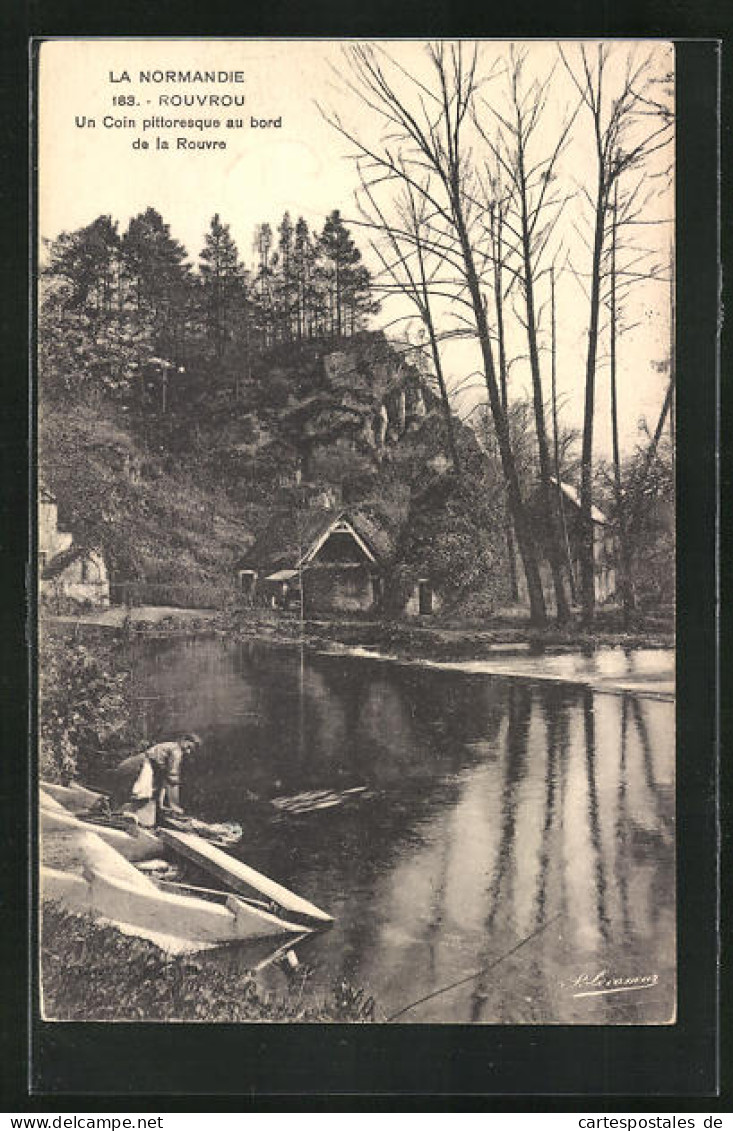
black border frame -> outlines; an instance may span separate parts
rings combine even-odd
[[[695,375],[678,387],[679,671],[678,708],[679,921],[680,965],[678,1024],[664,1027],[253,1026],[46,1024],[27,1014],[28,896],[26,812],[27,772],[18,753],[28,746],[26,704],[31,672],[4,653],[2,796],[10,811],[0,829],[0,881],[7,896],[0,946],[3,1012],[0,1053],[2,1095],[17,1096],[18,1110],[72,1109],[110,1110],[129,1100],[174,1110],[190,1110],[192,1097],[205,1108],[281,1110],[284,1096],[299,1095],[299,1106],[323,1109],[358,1094],[374,1108],[393,1109],[411,1098],[437,1111],[451,1096],[481,1097],[492,1105],[511,1098],[513,1107],[536,1109],[540,1095],[547,1110],[602,1109],[625,1098],[625,1107],[665,1109],[664,1096],[680,1111],[687,1096],[708,1110],[718,1087],[717,782],[717,682],[716,629],[718,233],[718,45],[709,40],[678,44],[678,371]],[[195,11],[195,4],[159,4],[156,13],[129,10],[114,17],[100,7],[90,12],[79,2],[36,4],[4,60],[1,80],[8,98],[14,195],[4,213],[1,322],[12,332],[9,373],[26,371],[26,296],[19,284],[28,255],[26,149],[27,35],[170,35],[214,34],[212,11]],[[16,558],[3,558],[2,644],[23,644],[24,577],[29,528],[27,501],[35,480],[28,462],[28,388],[16,376],[5,384],[4,519],[20,537]],[[426,4],[415,20],[401,12],[388,30],[376,7],[331,20],[327,37],[456,34],[435,26],[444,14]],[[583,27],[585,35],[670,35],[671,22],[683,36],[707,23],[701,10],[671,14],[659,3],[650,3],[622,27]],[[515,11],[512,29],[480,27],[468,15],[459,35],[578,36],[580,9],[563,15],[532,13],[531,22]],[[316,30],[289,26],[287,9],[239,13],[247,34],[299,35]]]

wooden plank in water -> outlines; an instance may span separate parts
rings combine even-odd
[[[285,910],[325,924],[333,922],[333,917],[299,896],[194,834],[164,828],[160,828],[157,833],[163,842],[231,887],[245,895],[255,891],[261,893]]]
[[[270,805],[282,811],[298,812],[337,805],[349,801],[357,795],[367,792],[367,786],[358,786],[336,792],[328,790],[310,791],[287,797],[278,797],[271,799]]]

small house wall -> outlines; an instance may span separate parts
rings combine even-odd
[[[594,557],[595,599],[601,605],[611,600],[616,596],[615,541],[612,531],[607,527],[594,523]],[[553,578],[549,563],[544,559],[539,562],[539,570],[546,606],[550,613],[555,612],[555,595]],[[568,524],[568,532],[576,584],[580,582],[580,523],[574,521]],[[520,555],[516,553],[519,600],[521,604],[528,604],[529,600],[525,574]]]
[[[254,605],[258,594],[258,575],[257,571],[251,570],[239,570],[236,576],[237,586],[236,584],[238,598],[240,603],[250,607]]]
[[[40,555],[44,555],[41,560],[44,565],[57,554],[69,548],[72,543],[72,533],[58,530],[58,513],[57,504],[50,500],[42,498],[39,505],[38,518],[38,550]]]
[[[64,597],[80,604],[87,604],[97,607],[107,607],[110,603],[110,588],[107,570],[102,556],[91,551],[88,555],[76,559],[54,578],[42,580],[40,584],[41,593],[58,597]]]
[[[88,602],[95,605],[107,606],[110,602],[109,582],[106,567],[100,555],[91,553],[85,557],[75,560],[60,574],[57,580],[62,584],[64,593],[69,597],[81,603]]]
[[[616,596],[617,589],[616,576],[616,569],[603,562],[596,567],[595,579],[596,595],[597,601],[602,604],[612,599]]]
[[[404,614],[408,616],[420,616],[420,597],[419,584],[416,583],[410,593],[404,607]],[[442,600],[440,595],[434,588],[432,591],[432,613],[439,613],[442,606]]]
[[[307,612],[345,612],[368,611],[374,606],[374,588],[372,582],[373,570],[366,565],[322,567],[315,566],[304,570],[304,604]]]
[[[68,566],[52,579],[41,579],[39,585],[41,593],[67,598],[80,603],[87,603],[97,606],[107,606],[110,602],[109,578],[104,560],[100,554],[91,551],[70,562]],[[42,495],[39,503],[38,516],[38,536],[39,574],[59,554],[70,549],[73,542],[72,532],[58,530],[58,506],[52,498]]]
[[[284,581],[271,581],[266,578],[257,581],[255,590],[252,599],[252,604],[274,608],[283,608],[293,603],[297,597],[297,593],[291,583]]]

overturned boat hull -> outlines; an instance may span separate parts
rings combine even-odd
[[[106,825],[84,821],[70,812],[47,791],[45,784],[40,793],[40,824],[42,838],[65,838],[73,844],[78,843],[77,838],[88,833],[93,833],[128,860],[133,862],[150,859],[160,855],[161,845],[155,834],[131,822],[129,831]]]
[[[43,780],[40,784],[41,792],[61,805],[67,810],[74,814],[87,811],[104,799],[105,795],[77,784],[65,786]]]
[[[81,874],[47,867],[41,868],[41,893],[43,898],[57,901],[68,910],[88,914],[114,925],[151,937],[168,937],[197,946],[213,946],[250,939],[304,935],[303,925],[291,923],[245,901],[233,894],[222,894],[222,902],[214,902],[189,895],[160,890],[155,884],[94,833],[85,833],[79,850],[83,865]]]

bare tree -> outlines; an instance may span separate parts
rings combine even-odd
[[[610,401],[614,492],[619,554],[618,588],[621,599],[625,626],[628,628],[635,605],[635,599],[629,547],[629,531],[627,527],[627,505],[623,486],[619,435],[618,416],[617,347],[620,328],[618,280],[619,202],[618,203],[618,181],[614,188],[611,222],[609,321],[610,349],[609,353],[610,375]]]
[[[645,187],[646,178],[642,175],[634,177],[621,176],[614,183],[609,219],[609,246],[602,273],[607,284],[602,300],[608,309],[610,408],[612,443],[613,487],[619,555],[618,589],[622,604],[625,623],[629,624],[636,607],[631,544],[631,498],[625,488],[620,445],[619,425],[618,354],[622,336],[639,324],[630,321],[627,305],[636,288],[653,280],[661,280],[666,266],[659,251],[640,243],[637,234],[640,229],[646,231],[647,225],[658,226],[662,221],[643,217],[655,189]],[[673,369],[673,309],[670,303],[670,377]],[[673,264],[669,263],[669,270],[672,287],[674,278]]]
[[[650,156],[670,141],[672,128],[671,117],[659,110],[654,94],[649,55],[638,59],[635,51],[629,52],[620,84],[610,82],[608,76],[610,48],[605,44],[598,44],[594,53],[585,43],[578,45],[579,61],[574,66],[561,44],[558,49],[565,68],[579,95],[582,109],[591,122],[595,157],[595,182],[592,192],[582,185],[581,192],[591,209],[592,226],[588,332],[584,387],[585,391],[580,490],[581,516],[581,594],[583,621],[588,628],[592,625],[595,608],[594,537],[592,515],[594,410],[604,262],[615,186],[623,175],[635,170],[641,171]]]
[[[554,262],[550,268],[551,341],[551,404],[553,435],[553,452],[554,474],[557,508],[562,532],[563,544],[566,557],[571,596],[574,604],[576,600],[576,588],[574,570],[567,526],[563,488],[561,453],[561,440],[559,422],[557,387],[557,340],[556,297],[555,283],[556,273]]]
[[[435,375],[439,390],[447,446],[457,480],[461,479],[461,468],[455,436],[455,423],[441,357],[440,343],[433,312],[432,287],[442,285],[436,276],[443,264],[428,230],[426,197],[421,194],[417,195],[411,183],[406,180],[401,198],[397,203],[398,225],[388,223],[383,210],[369,184],[362,178],[363,199],[362,210],[369,226],[383,233],[388,246],[384,250],[376,240],[370,241],[372,249],[382,265],[385,275],[390,282],[385,286],[392,294],[395,290],[408,298],[415,307],[427,335]]]
[[[511,188],[505,188],[500,169],[488,174],[488,222],[490,246],[490,257],[493,269],[493,289],[501,398],[503,410],[508,413],[509,362],[507,357],[505,303],[516,279],[516,272],[509,270],[509,261],[514,251],[511,239],[506,238],[507,215],[511,199]],[[508,512],[506,528],[507,553],[509,562],[511,599],[515,602],[519,599],[513,524]]]
[[[545,273],[544,262],[566,199],[562,191],[555,187],[557,163],[566,144],[575,115],[571,113],[556,133],[546,140],[545,115],[554,72],[525,89],[523,77],[526,54],[511,46],[509,60],[509,112],[502,114],[493,103],[485,103],[486,108],[497,121],[498,131],[496,138],[478,121],[478,127],[492,154],[495,162],[513,189],[501,218],[502,228],[508,228],[516,240],[518,259],[517,275],[524,306],[522,321],[527,339],[531,376],[540,472],[540,495],[542,512],[546,520],[545,542],[553,580],[558,621],[568,620],[569,608],[565,585],[560,520],[556,505],[556,493],[552,488],[552,466],[546,425],[540,359],[540,315],[537,292],[538,283]],[[503,346],[503,325],[499,339]]]
[[[354,146],[374,185],[385,180],[408,185],[429,209],[426,219],[444,237],[447,231],[454,238],[442,247],[443,260],[457,273],[461,283],[452,298],[469,310],[482,355],[485,381],[516,535],[526,577],[532,622],[539,625],[547,622],[535,540],[522,493],[496,371],[492,342],[481,284],[482,260],[477,256],[472,230],[479,216],[475,203],[477,186],[471,165],[470,147],[464,147],[464,136],[479,85],[477,45],[436,43],[429,46],[430,85],[409,74],[382,47],[360,44],[345,49],[353,77],[346,83],[384,123],[387,137],[373,146],[349,130],[335,111],[325,116]]]

